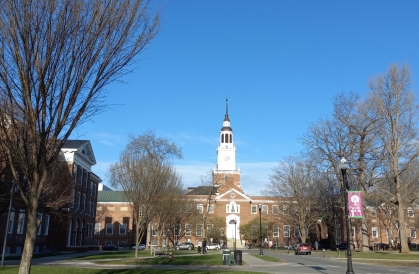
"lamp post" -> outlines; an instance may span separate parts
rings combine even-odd
[[[234,252],[236,249],[236,228],[237,220],[234,220],[235,227],[234,240]]]
[[[264,255],[262,249],[262,229],[261,214],[262,204],[260,203],[258,204],[260,219],[260,226],[259,230],[260,234],[259,232],[260,236],[259,234],[260,238],[260,251],[259,255]]]
[[[352,269],[352,264],[350,238],[350,227],[348,205],[348,192],[349,188],[346,176],[346,171],[348,166],[348,162],[343,156],[340,162],[340,168],[342,173],[344,186],[345,190],[344,195],[346,196],[344,197],[345,203],[345,216],[346,222],[347,254],[347,269],[346,274],[354,274],[353,267]]]

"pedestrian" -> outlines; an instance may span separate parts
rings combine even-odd
[[[206,254],[206,250],[207,242],[205,238],[204,238],[202,242],[202,254]]]
[[[318,251],[318,247],[319,245],[317,241],[315,241],[315,245],[314,243],[316,251]]]

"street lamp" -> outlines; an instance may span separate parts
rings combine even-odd
[[[348,162],[343,156],[340,162],[340,168],[342,173],[344,186],[345,190],[344,195],[346,196],[344,197],[345,203],[345,212],[347,241],[347,269],[346,274],[354,274],[353,267],[352,269],[352,264],[350,240],[350,227],[348,205],[348,192],[349,188],[346,176],[346,171],[348,167]]]
[[[262,249],[262,227],[261,216],[262,204],[260,203],[258,204],[260,219],[260,231],[259,229],[260,235],[260,251],[259,255],[264,255]]]

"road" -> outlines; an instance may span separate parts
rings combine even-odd
[[[339,274],[346,273],[347,267],[347,261],[343,252],[341,254],[342,258],[333,258],[329,257],[323,258],[322,252],[312,252],[312,255],[294,255],[293,253],[287,254],[273,252],[268,250],[263,250],[264,254],[270,256],[279,258],[287,262],[287,263],[279,267],[278,273],[299,273],[310,274],[314,273],[333,274]],[[353,269],[356,274],[400,274],[419,274],[419,269],[416,267],[401,267],[380,265],[364,263],[364,262],[353,261]],[[246,252],[254,254],[259,254],[259,250],[246,250]]]

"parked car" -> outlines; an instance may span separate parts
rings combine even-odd
[[[324,249],[326,249],[324,250],[328,249],[328,246],[321,243],[318,243],[318,250],[321,251]],[[315,244],[312,245],[312,250],[316,250]]]
[[[389,245],[385,243],[375,243],[373,249],[376,250],[387,250],[389,247]]]
[[[118,250],[118,246],[117,246],[114,244],[108,244],[104,246],[103,246],[102,250]]]
[[[220,245],[217,243],[212,243],[208,245],[207,248],[208,249],[218,250],[220,249]]]
[[[146,249],[146,245],[144,244],[139,244],[138,246],[138,250],[145,250]],[[136,245],[135,247],[135,245],[130,248],[133,250],[135,250]]]
[[[312,251],[312,248],[310,244],[305,243],[302,243],[298,244],[295,248],[295,253],[296,255],[300,255],[304,253],[304,254],[308,254],[310,255]]]
[[[190,242],[186,242],[179,244],[175,246],[175,249],[178,250],[183,250],[181,249],[188,250],[192,250],[194,249],[194,245]]]
[[[338,250],[345,250],[349,247],[348,246],[347,242],[343,242],[337,245],[335,245],[334,249],[336,250],[340,249]]]

